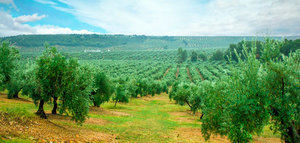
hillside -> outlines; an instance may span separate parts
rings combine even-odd
[[[65,52],[82,52],[85,50],[105,49],[116,50],[157,50],[176,49],[179,47],[190,49],[196,49],[219,48],[227,48],[230,44],[239,42],[244,39],[249,40],[255,39],[255,37],[247,36],[249,37],[237,36],[173,36],[155,36],[133,35],[101,35],[91,34],[87,35],[69,34],[65,34],[63,35],[23,35],[7,37],[0,38],[0,41],[9,41],[16,46],[20,48],[20,52],[40,52],[45,42],[49,43],[50,45],[59,47],[59,49]],[[257,37],[256,36],[257,40],[261,40],[265,37]],[[295,39],[298,37],[286,37],[289,39]],[[282,39],[282,37],[272,37],[278,39]]]

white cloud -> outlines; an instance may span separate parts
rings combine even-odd
[[[34,0],[37,2],[44,4],[56,5],[56,3],[52,1],[48,0]]]
[[[39,15],[36,13],[32,15],[25,15],[14,18],[15,21],[19,23],[33,22],[34,21],[40,20],[46,17],[46,15],[37,16]]]
[[[40,25],[35,27],[36,29],[36,33],[41,34],[95,34],[95,32],[91,32],[87,30],[72,30],[69,28],[63,28],[58,26],[48,25]]]
[[[203,0],[180,0],[176,1],[172,0],[113,0],[115,1],[107,0],[89,0],[85,1],[75,0],[58,0],[61,2],[67,4],[70,8],[55,6],[58,10],[71,13],[77,17],[80,21],[99,27],[103,28],[110,33],[137,34],[158,35],[259,35],[265,33],[273,35],[300,35],[300,1],[296,0],[274,0],[270,1],[262,0],[213,0],[209,1]]]
[[[13,8],[17,10],[18,10],[16,6],[17,5],[15,5],[13,0],[0,0],[0,3],[3,3],[8,5],[12,5]]]
[[[26,22],[30,22],[41,19],[46,16],[38,16],[37,14],[20,16],[21,17],[13,18],[9,13],[2,11],[0,11],[0,36],[10,36],[22,34],[94,34],[94,32],[92,32],[85,30],[73,30],[69,28],[65,28],[57,26],[49,25],[43,25],[31,26],[25,23]]]

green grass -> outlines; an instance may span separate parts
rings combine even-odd
[[[28,119],[33,117],[34,116],[30,113],[25,108],[17,107],[12,108],[4,107],[2,110],[3,112],[8,114],[13,118],[18,118],[16,117],[24,119],[26,119],[24,118]]]
[[[163,139],[169,131],[174,129],[180,125],[177,122],[170,120],[170,116],[168,113],[164,112],[161,105],[167,104],[161,101],[155,100],[148,102],[143,101],[145,100],[132,99],[131,104],[139,106],[138,108],[126,107],[131,105],[123,104],[118,106],[120,107],[113,110],[125,112],[129,114],[128,116],[115,116],[99,115],[91,114],[91,117],[102,118],[114,123],[102,126],[98,126],[86,125],[92,128],[96,128],[102,131],[108,131],[118,135],[117,137],[121,141],[128,142],[132,141],[141,142],[154,142],[167,141],[167,139]],[[109,108],[111,103],[108,103],[102,107],[110,109],[112,108]]]
[[[1,137],[0,139],[0,143],[32,143],[32,140],[24,139],[17,139],[5,140],[1,140]]]
[[[106,121],[102,124],[86,123],[79,125],[73,122],[62,120],[52,120],[51,122],[61,125],[66,125],[70,127],[74,127],[80,129],[87,129],[116,135],[116,139],[120,142],[174,142],[178,141],[176,137],[174,137],[174,131],[180,128],[195,128],[200,129],[201,125],[198,117],[193,115],[185,114],[189,109],[187,106],[181,106],[171,103],[168,99],[167,95],[158,95],[158,97],[152,97],[149,101],[142,99],[138,99],[132,98],[130,102],[126,104],[122,103],[118,103],[116,108],[113,102],[108,102],[101,106],[105,112],[102,112],[102,110],[90,112],[89,116],[93,119],[98,119]],[[38,108],[31,102],[9,104],[8,102],[0,102],[0,110],[20,117],[29,118],[36,115],[33,114]],[[266,137],[280,137],[273,134],[269,128],[265,128],[263,133],[259,136]],[[20,139],[13,140],[10,142],[31,142],[28,140],[23,140],[24,136]],[[45,105],[47,112],[51,111],[51,105]],[[190,120],[178,120],[178,118],[188,119]],[[175,112],[179,114],[171,114]]]
[[[83,124],[81,128],[86,128],[98,131],[116,134],[117,136],[116,138],[121,142],[161,142],[174,141],[168,137],[171,132],[178,127],[184,126],[189,127],[193,126],[196,127],[200,127],[199,125],[195,125],[190,123],[182,123],[174,120],[168,112],[166,112],[166,105],[170,103],[163,101],[159,100],[155,100],[147,101],[139,99],[131,99],[131,102],[127,104],[117,104],[116,108],[111,107],[115,104],[111,102],[103,104],[101,108],[114,112],[121,112],[129,115],[120,115],[100,114],[90,113],[90,118],[97,118],[106,120],[110,122],[110,123],[102,125],[88,124]],[[168,108],[173,108],[173,111],[179,108],[183,108],[182,111],[185,110],[185,107],[175,106],[172,105]],[[75,123],[65,122],[62,121],[61,124],[77,126]],[[172,111],[172,109],[168,109],[168,111]]]

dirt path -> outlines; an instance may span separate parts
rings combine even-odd
[[[163,76],[164,78],[166,76],[169,71],[171,67],[169,67],[165,72]]]
[[[186,67],[187,73],[189,78],[191,82],[193,82],[192,75],[191,77],[190,71],[188,67]]]
[[[201,73],[197,67],[196,69],[200,76],[202,81],[206,80],[204,79],[202,74]]]
[[[176,78],[177,80],[179,73],[179,67],[177,67]]]

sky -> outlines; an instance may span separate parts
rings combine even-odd
[[[23,34],[103,34],[150,35],[173,36],[259,36],[263,35],[286,36],[300,36],[300,0],[0,0],[0,36],[11,36]]]

